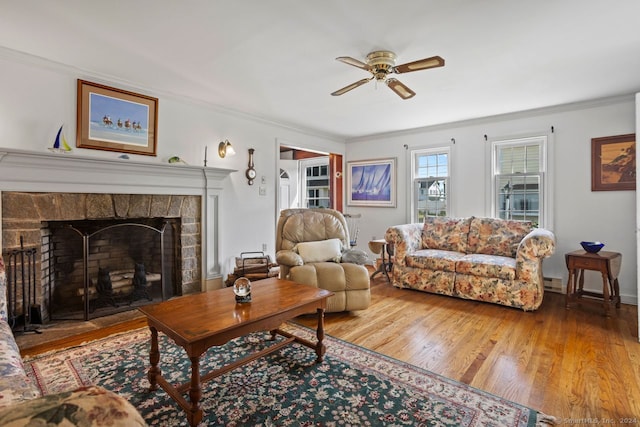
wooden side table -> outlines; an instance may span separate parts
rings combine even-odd
[[[616,302],[616,308],[620,307],[620,298],[618,276],[620,271],[622,254],[615,252],[601,251],[595,254],[587,252],[583,250],[578,250],[565,254],[566,263],[569,273],[567,287],[565,307],[568,308],[570,303],[582,300],[582,296],[588,296],[598,298],[602,298],[604,310],[606,316],[610,316],[610,306],[611,302]],[[602,275],[603,283],[603,292],[599,293],[583,290],[585,270],[599,271]]]
[[[375,272],[371,274],[370,279],[372,279],[379,273],[383,273],[386,277],[388,282],[392,282],[388,273],[392,271],[393,266],[392,257],[393,252],[392,245],[388,243],[385,239],[378,239],[374,240],[370,240],[368,246],[371,251],[376,254],[381,253],[381,262],[378,268]]]

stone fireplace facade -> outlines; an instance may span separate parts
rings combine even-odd
[[[180,229],[176,239],[180,260],[180,288],[177,294],[185,294],[222,287],[218,246],[224,179],[236,170],[228,169],[90,157],[73,154],[57,154],[0,148],[0,221],[1,233],[0,245],[4,256],[13,249],[19,248],[21,238],[25,247],[45,245],[44,252],[48,252],[47,224],[62,221],[117,220],[125,221],[146,218],[161,218],[172,219],[172,227]],[[50,274],[37,256],[37,279]],[[38,304],[46,303],[41,295]]]
[[[169,219],[179,219],[180,228],[178,232],[176,248],[178,252],[179,264],[178,281],[181,288],[174,293],[179,295],[201,291],[201,200],[200,196],[167,195],[47,193],[2,192],[2,223],[4,252],[20,248],[21,241],[25,248],[35,247],[40,257],[36,257],[35,277],[41,279],[36,291],[36,303],[43,307],[45,320],[49,318],[49,288],[55,281],[51,279],[55,274],[49,270],[51,263],[48,257],[53,257],[55,251],[49,248],[50,240],[48,224],[54,222],[94,221],[100,223],[109,220],[134,220],[160,218]],[[80,262],[76,255],[75,263]],[[19,310],[21,304],[18,297]]]

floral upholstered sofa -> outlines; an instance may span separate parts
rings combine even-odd
[[[529,311],[537,309],[542,302],[544,291],[542,269],[542,259],[551,256],[555,249],[555,237],[551,231],[535,227],[529,222],[474,217],[460,218],[428,217],[424,223],[418,223],[399,225],[388,228],[384,239],[394,246],[393,285],[400,288],[407,288],[468,299],[490,302]]]
[[[36,384],[29,379],[25,371],[19,350],[8,322],[7,301],[7,280],[3,261],[0,256],[0,425],[5,427],[18,426],[81,426],[85,427],[98,426],[124,427],[129,426],[143,426],[147,425],[135,408],[123,398],[112,392],[97,386],[91,386],[71,391],[42,396]]]

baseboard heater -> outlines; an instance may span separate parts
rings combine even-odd
[[[543,282],[544,280],[544,287],[545,291],[555,292],[559,293],[563,293],[562,280],[559,278],[554,278],[544,277]]]

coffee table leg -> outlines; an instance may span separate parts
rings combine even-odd
[[[316,329],[317,342],[315,350],[317,355],[317,359],[316,363],[321,363],[326,350],[326,347],[323,342],[324,338],[324,309],[318,307],[317,311],[318,317],[317,331]]]
[[[203,419],[203,412],[200,406],[199,402],[202,396],[201,385],[201,381],[199,369],[199,357],[195,356],[190,358],[191,362],[191,383],[189,391],[189,396],[191,404],[191,407],[188,412],[188,419],[191,426],[195,426]]]
[[[161,371],[158,365],[160,357],[159,351],[158,340],[158,330],[154,327],[150,327],[151,335],[150,363],[150,367],[148,373],[148,379],[150,383],[150,391],[154,391],[158,389],[157,381],[157,377],[161,375]]]

